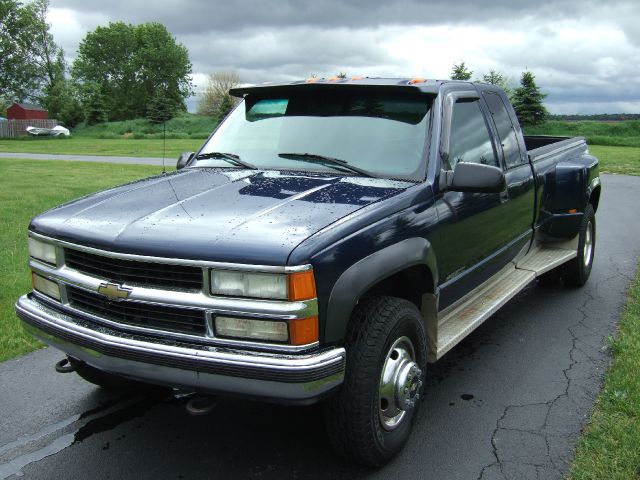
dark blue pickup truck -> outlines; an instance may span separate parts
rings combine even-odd
[[[174,171],[81,198],[35,217],[29,227],[29,250],[34,290],[17,301],[16,312],[33,335],[67,354],[56,369],[74,372],[107,389],[145,382],[204,393],[221,393],[284,403],[324,402],[329,434],[339,453],[366,465],[381,465],[397,453],[408,438],[430,363],[439,359],[512,297],[536,279],[560,279],[567,285],[582,286],[589,277],[595,248],[595,216],[601,191],[597,159],[589,154],[584,138],[524,137],[507,96],[496,86],[455,81],[356,78],[319,80],[238,88],[231,92],[242,100],[197,152],[182,154]]]

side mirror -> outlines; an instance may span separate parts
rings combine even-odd
[[[506,181],[502,169],[492,166],[477,163],[459,162],[455,167],[455,171],[447,174],[447,186],[449,190],[461,192],[486,193],[498,193],[506,190]]]
[[[177,161],[176,169],[179,170],[185,167],[187,164],[192,158],[194,154],[194,152],[185,152],[181,153]]]

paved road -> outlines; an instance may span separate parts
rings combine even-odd
[[[73,161],[96,162],[132,164],[155,165],[162,165],[162,157],[134,157],[112,156],[86,155],[73,155],[51,154],[25,153],[14,152],[14,153],[0,152],[0,158],[14,158],[40,160],[54,160]],[[165,158],[166,166],[175,166],[177,158]]]
[[[362,469],[340,461],[328,447],[319,407],[288,408],[222,399],[209,417],[191,417],[184,412],[184,399],[159,394],[143,396],[129,392],[116,398],[86,384],[74,376],[55,374],[51,365],[63,356],[52,350],[39,351],[0,365],[0,477],[24,474],[26,478],[153,478],[278,478],[340,478],[519,479],[560,479],[567,470],[577,438],[589,415],[610,358],[606,350],[606,337],[613,334],[640,251],[640,224],[637,211],[640,204],[640,177],[605,176],[601,204],[598,214],[598,242],[591,280],[584,289],[531,285],[442,360],[431,368],[424,408],[420,411],[412,438],[400,456],[381,470]]]

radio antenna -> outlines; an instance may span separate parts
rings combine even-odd
[[[165,174],[166,172],[165,165],[166,145],[166,121],[167,120],[163,121],[163,147],[162,168],[163,168],[162,173]]]

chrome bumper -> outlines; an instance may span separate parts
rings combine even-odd
[[[281,354],[238,350],[160,339],[117,331],[56,310],[29,295],[23,295],[15,305],[16,313],[24,323],[27,331],[42,341],[98,369],[147,382],[175,387],[256,397],[274,401],[307,402],[314,400],[343,382],[346,356],[344,348],[335,348],[308,354]]]

